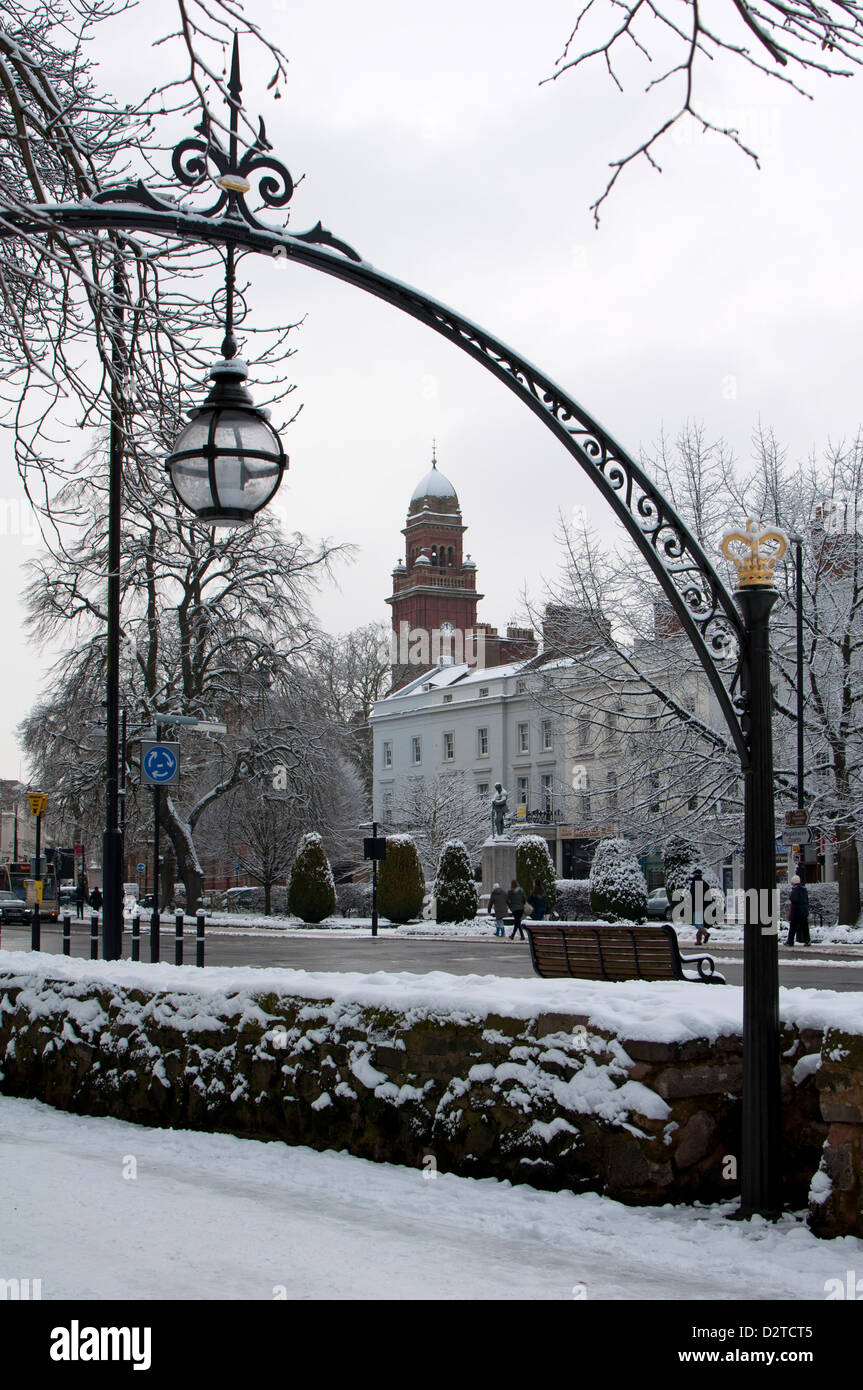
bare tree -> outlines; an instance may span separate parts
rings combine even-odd
[[[343,730],[345,751],[361,775],[369,804],[371,804],[373,777],[373,738],[369,718],[375,701],[385,693],[390,683],[389,629],[382,621],[365,625],[340,636],[323,635],[309,649],[307,664],[310,676],[318,686],[322,707],[334,723]]]
[[[696,0],[585,0],[548,82],[598,59],[619,91],[623,92],[622,74],[633,56],[659,68],[644,90],[649,93],[662,85],[670,94],[664,114],[650,124],[647,135],[630,152],[610,162],[611,175],[601,196],[590,206],[598,226],[600,209],[626,167],[642,158],[659,172],[656,147],[675,126],[689,117],[698,129],[727,138],[758,165],[758,155],[737,126],[711,118],[700,98],[706,65],[735,60],[807,97],[800,81],[813,75],[848,77],[863,63],[863,5],[854,0],[734,0],[725,7],[712,8]]]
[[[615,809],[629,834],[644,846],[658,843],[674,830],[687,830],[718,858],[742,840],[742,790],[738,758],[691,646],[648,570],[626,549],[605,546],[586,522],[562,528],[564,578],[547,595],[552,600],[551,651],[567,663],[558,669],[548,660],[536,699],[566,719],[576,762],[589,781],[571,789],[570,804],[576,817],[608,820]],[[857,832],[863,807],[863,551],[859,529],[863,511],[863,439],[830,446],[822,458],[791,464],[772,432],[758,428],[753,439],[754,463],[747,469],[737,466],[722,441],[708,442],[701,428],[686,426],[672,447],[664,438],[644,462],[721,568],[718,545],[732,518],[755,517],[802,538],[804,576],[806,801],[814,824],[837,843],[841,921],[855,923],[860,909]],[[774,664],[774,747],[778,811],[796,804],[796,618],[792,556],[774,574],[781,598],[771,623]]]
[[[456,839],[462,841],[471,856],[475,856],[490,831],[490,813],[488,801],[477,796],[472,781],[462,772],[438,773],[431,779],[411,778],[393,814],[394,827],[412,834],[427,877],[432,878],[436,872],[441,852],[448,841]]]

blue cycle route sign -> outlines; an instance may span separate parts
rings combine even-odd
[[[170,786],[179,784],[179,743],[151,740],[141,740],[141,779],[143,785],[160,786]]]

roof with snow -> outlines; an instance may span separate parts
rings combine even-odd
[[[460,510],[457,494],[452,484],[433,462],[432,467],[418,483],[410,499],[409,514],[413,516],[422,511],[427,502],[431,511],[445,511],[449,513]]]

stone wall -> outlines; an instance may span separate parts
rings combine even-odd
[[[739,1036],[661,1044],[613,1034],[579,1015],[540,1013],[529,1019],[415,1008],[403,1011],[245,988],[214,996],[192,990],[139,988],[102,980],[49,977],[10,969],[0,975],[0,1089],[80,1113],[109,1115],[149,1125],[210,1130],[348,1152],[369,1159],[521,1181],[547,1188],[596,1191],[632,1204],[731,1200],[736,1196],[742,1064]],[[863,1232],[863,1037],[785,1026],[782,1043],[787,1203],[805,1207],[813,1175],[813,1227],[823,1235]]]

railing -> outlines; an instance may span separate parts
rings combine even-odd
[[[196,967],[204,968],[206,943],[205,928],[206,918],[203,911],[198,911],[195,919]],[[174,964],[182,966],[184,959],[185,914],[177,912],[174,919]],[[141,912],[135,912],[132,917],[131,934],[131,958],[133,962],[141,962]],[[89,939],[91,960],[99,959],[100,933],[100,915],[94,913],[90,918]],[[61,948],[63,956],[72,956],[71,914],[65,914],[62,919],[61,936]],[[150,933],[151,947],[150,951],[151,963],[159,962],[161,931],[155,932],[151,924]],[[41,950],[41,940],[36,940],[31,933],[31,949]]]

